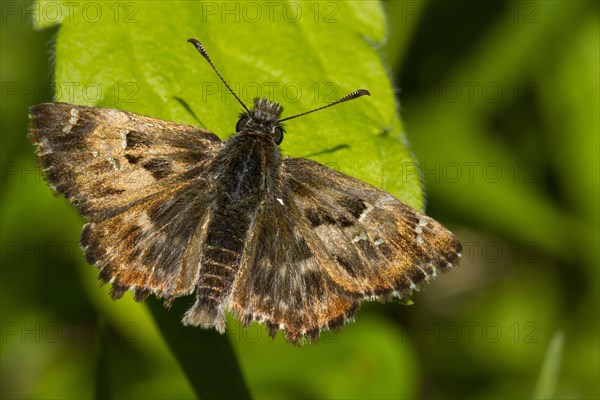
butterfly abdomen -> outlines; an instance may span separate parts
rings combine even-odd
[[[241,263],[248,234],[255,219],[258,207],[272,189],[275,181],[271,177],[277,175],[279,166],[279,154],[274,143],[263,134],[238,134],[230,139],[225,148],[221,153],[214,172],[217,180],[218,191],[211,209],[200,264],[199,278],[196,288],[197,301],[193,308],[188,311],[183,321],[188,324],[224,329],[224,315],[225,303],[230,293]]]
[[[204,303],[217,307],[226,297],[238,271],[247,233],[251,220],[248,215],[237,213],[227,213],[222,210],[215,210],[207,229],[206,239],[200,265],[200,276],[197,286],[197,297]]]

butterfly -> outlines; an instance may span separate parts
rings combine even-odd
[[[176,298],[194,293],[196,300],[183,317],[182,323],[226,332],[225,314],[231,313],[246,326],[255,321],[264,323],[273,338],[280,329],[289,342],[316,341],[323,330],[336,330],[352,320],[362,301],[406,298],[429,283],[438,274],[458,264],[462,247],[456,237],[439,223],[378,188],[307,159],[283,157],[278,148],[285,133],[281,122],[368,94],[364,88],[326,106],[282,120],[282,106],[265,98],[255,99],[253,108],[249,110],[222,78],[200,41],[189,39],[244,108],[236,127],[236,133],[224,142],[208,130],[118,110],[51,102],[30,107],[30,139],[35,145],[47,182],[55,191],[64,195],[88,221],[81,234],[81,245],[88,263],[97,266],[101,283],[111,283],[110,296],[118,300],[130,289],[138,302],[152,294],[165,300],[167,305]]]

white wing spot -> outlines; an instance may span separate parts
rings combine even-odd
[[[126,149],[127,145],[127,135],[129,132],[125,130],[121,131],[119,133],[122,139],[121,147],[124,149]]]
[[[76,109],[71,109],[70,112],[70,118],[68,121],[67,125],[64,126],[63,131],[65,133],[70,133],[71,129],[78,123],[79,115],[79,111]]]
[[[424,242],[423,238],[421,236],[417,236],[416,240],[418,244],[423,244]]]
[[[111,157],[107,156],[107,161],[112,165],[116,172],[117,171],[120,169],[120,168],[119,164],[117,160]]]
[[[366,232],[361,232],[361,234],[360,235],[353,238],[353,243],[355,243],[362,240],[366,240],[368,239],[365,233]]]
[[[418,234],[422,234],[423,232],[423,227],[427,226],[428,224],[428,220],[424,218],[420,218],[418,223],[415,227],[415,232]]]
[[[364,204],[366,207],[366,208],[361,215],[360,214],[359,220],[363,220],[374,208],[375,207],[371,204],[367,202],[364,202]]]
[[[282,199],[280,198],[275,199],[282,205],[284,205],[284,203]]]
[[[143,212],[139,214],[137,218],[137,222],[140,226],[145,227],[150,227],[152,226],[152,222],[147,213],[148,212]]]

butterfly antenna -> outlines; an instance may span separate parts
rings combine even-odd
[[[360,89],[349,94],[338,100],[326,105],[312,110],[288,117],[279,120],[278,122],[282,122],[312,113],[332,106],[341,103],[358,98],[365,95],[370,95],[369,91],[365,89]]]
[[[227,83],[214,65],[203,45],[197,40],[193,38],[189,38],[188,42],[193,44],[200,53],[206,60],[221,80],[227,88],[247,112],[251,112],[246,106]]]

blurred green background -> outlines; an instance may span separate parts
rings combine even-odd
[[[257,324],[244,331],[231,319],[226,337],[179,326],[178,320],[189,300],[178,301],[170,312],[151,300],[149,309],[128,297],[114,303],[107,297],[108,287],[98,289],[96,269],[86,265],[77,244],[82,220],[64,198],[54,198],[35,166],[33,148],[26,138],[28,106],[53,99],[53,47],[59,26],[33,30],[31,2],[3,1],[1,36],[1,246],[1,334],[0,387],[2,398],[173,398],[251,396],[255,398],[475,398],[599,398],[599,265],[600,37],[598,1],[396,1],[364,3],[367,20],[375,8],[386,16],[385,44],[373,43],[386,65],[399,102],[399,115],[417,164],[387,165],[408,181],[414,177],[414,165],[421,169],[428,214],[452,229],[465,245],[462,264],[415,296],[413,305],[366,303],[357,314],[357,322],[346,326],[338,335],[326,333],[317,345],[295,348],[279,338],[272,342]],[[297,3],[311,17],[299,22],[311,30],[316,9],[320,23],[343,3],[324,1]],[[108,9],[115,4],[123,12],[167,2],[94,2]],[[265,64],[282,50],[263,42]],[[248,22],[258,30],[272,29],[269,21]],[[124,52],[123,64],[131,63],[126,49],[104,49]],[[361,54],[348,54],[348,68]],[[81,42],[82,49],[101,44]],[[327,59],[327,47],[318,57]],[[72,2],[78,7],[93,2]],[[218,8],[226,3],[208,2]]]

